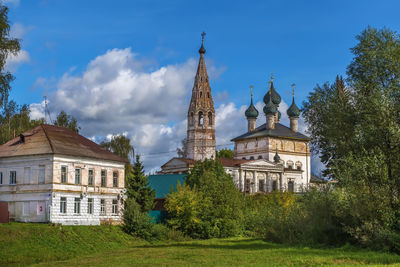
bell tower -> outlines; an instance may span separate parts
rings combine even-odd
[[[196,160],[201,160],[215,158],[216,151],[215,130],[215,113],[209,81],[204,58],[206,51],[203,45],[205,33],[201,33],[202,39],[202,43],[199,51],[200,57],[192,91],[192,95],[188,112],[187,123],[187,157]]]

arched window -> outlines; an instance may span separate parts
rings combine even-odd
[[[287,160],[287,165],[289,169],[293,169],[293,165],[294,165],[293,161],[289,160],[288,162]]]
[[[262,159],[262,156],[260,155],[259,154],[258,159]]]
[[[288,191],[290,192],[294,192],[294,182],[293,181],[289,181],[288,184]]]
[[[202,98],[202,92],[200,92],[200,98]]]
[[[201,110],[198,115],[198,125],[201,126],[202,126],[204,122],[204,118],[203,113]]]
[[[254,156],[252,156],[251,155],[250,160],[254,160]]]
[[[302,168],[302,163],[299,161],[297,161],[296,164],[296,168],[297,170],[301,170]]]
[[[194,114],[192,111],[190,114],[189,123],[190,125],[194,125]]]
[[[246,157],[242,157],[243,160],[246,160]]]
[[[208,122],[209,126],[212,126],[213,124],[212,117],[212,113],[210,112],[208,112]]]

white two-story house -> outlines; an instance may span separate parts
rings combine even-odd
[[[51,125],[41,125],[28,131],[0,146],[0,202],[7,202],[11,220],[23,222],[46,222],[77,225],[96,225],[104,223],[117,223],[121,221],[124,192],[124,168],[126,161],[95,143],[84,137],[68,129]]]

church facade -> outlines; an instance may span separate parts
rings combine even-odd
[[[300,110],[295,104],[293,92],[293,101],[287,112],[290,122],[289,128],[279,122],[281,115],[278,109],[281,99],[273,84],[272,75],[268,90],[263,99],[265,104],[263,111],[266,119],[265,123],[257,127],[256,123],[259,113],[253,103],[252,92],[250,105],[245,113],[248,123],[248,131],[233,139],[234,145],[234,159],[219,158],[227,173],[231,175],[239,190],[246,193],[254,193],[261,192],[266,193],[278,190],[282,191],[301,192],[308,188],[311,175],[309,137],[298,132],[298,119],[300,115]],[[215,112],[204,57],[206,52],[203,41],[199,50],[200,58],[192,92],[191,100],[188,112],[187,139],[187,152],[184,158],[173,158],[162,166],[159,174],[169,174],[186,173],[193,167],[196,161],[215,158],[216,153],[215,130]]]

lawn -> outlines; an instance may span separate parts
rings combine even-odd
[[[0,266],[7,265],[23,265],[36,264],[40,266],[76,266],[80,265],[99,266],[119,266],[138,265],[149,266],[153,265],[172,266],[176,265],[193,266],[203,265],[210,266],[248,265],[279,266],[317,266],[324,265],[328,266],[337,265],[347,266],[362,265],[383,265],[400,266],[400,255],[364,250],[351,247],[337,248],[317,248],[298,247],[269,243],[258,239],[242,238],[202,240],[179,242],[157,242],[151,243],[133,238],[125,234],[117,227],[54,226],[35,224],[13,224],[0,226]]]

